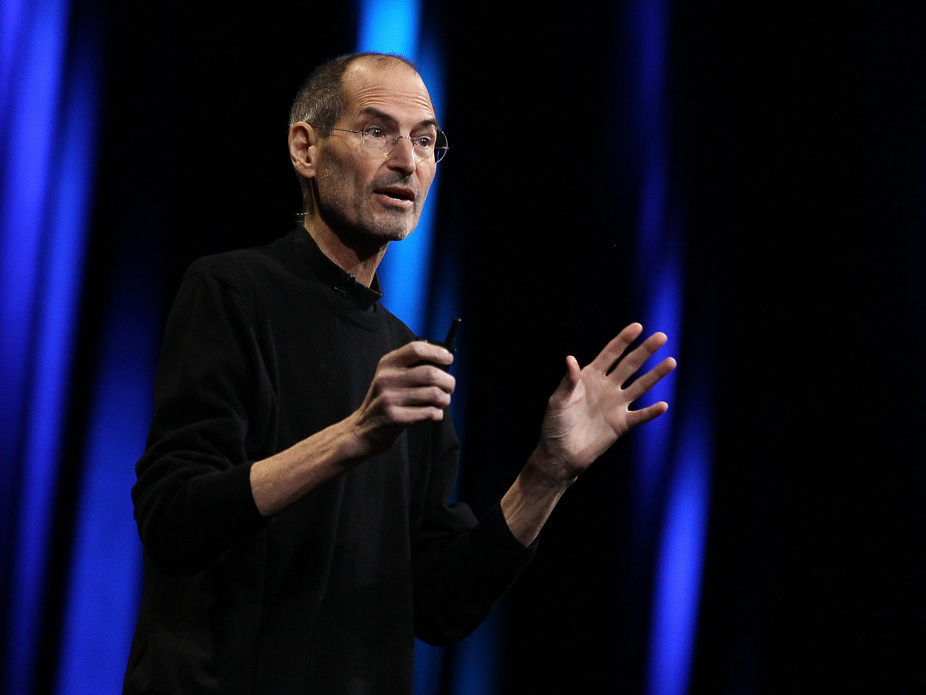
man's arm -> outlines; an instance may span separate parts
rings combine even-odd
[[[420,421],[438,421],[442,419],[455,386],[454,377],[436,366],[419,364],[425,362],[446,366],[451,364],[453,357],[449,351],[437,345],[417,340],[385,355],[380,361],[370,387],[361,406],[347,418],[326,428],[273,456],[254,463],[250,471],[250,483],[256,506],[263,516],[273,515],[324,483],[372,456],[389,448],[405,427]]]
[[[622,358],[629,345],[640,336],[643,329],[640,324],[632,324],[620,332],[589,365],[581,370],[574,356],[567,357],[566,375],[550,399],[541,430],[540,441],[516,480],[501,501],[502,511],[513,534],[524,546],[532,544],[561,496],[583,471],[630,429],[656,418],[668,409],[668,404],[660,402],[638,410],[630,410],[630,405],[675,368],[676,361],[669,356],[626,388],[622,387],[667,340],[664,334],[656,333]]]
[[[625,350],[643,331],[638,323],[625,328],[591,363],[581,370],[574,357],[567,357],[567,374],[550,399],[538,445],[500,505],[513,535],[526,546],[533,542],[561,496],[577,477],[627,431],[664,413],[669,406],[663,401],[639,410],[630,410],[630,405],[676,367],[671,356],[626,387],[622,387],[666,341],[666,335],[657,332],[621,359]],[[351,416],[252,466],[249,478],[256,506],[263,516],[271,516],[316,488],[373,455],[389,448],[404,428],[418,421],[440,421],[456,384],[452,376],[440,369],[425,365],[413,367],[423,361],[449,366],[453,355],[438,345],[415,341],[383,357],[363,404]]]

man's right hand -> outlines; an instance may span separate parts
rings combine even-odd
[[[405,427],[420,421],[441,421],[455,387],[455,378],[444,370],[453,362],[453,354],[443,347],[422,341],[414,341],[382,357],[363,403],[351,418],[354,431],[367,455],[374,455],[389,448]]]
[[[453,355],[443,347],[421,341],[415,341],[385,355],[380,361],[367,394],[359,409],[343,420],[332,425],[272,457],[255,462],[250,469],[250,483],[256,506],[262,515],[268,516],[278,512],[321,485],[372,456],[388,449],[407,425],[422,421],[440,421],[450,401],[456,380],[443,369],[452,363]]]

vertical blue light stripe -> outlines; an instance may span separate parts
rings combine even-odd
[[[455,669],[453,674],[451,695],[490,695],[498,692],[501,665],[497,656],[504,652],[501,643],[505,617],[504,600],[497,606],[479,628],[456,647]]]
[[[415,643],[414,684],[414,695],[437,695],[441,692],[444,658],[444,647],[432,646],[416,639]]]
[[[670,411],[637,431],[637,453],[635,505],[640,527],[645,536],[650,536],[656,524],[666,477],[669,473],[670,461],[674,449],[673,434],[678,408],[675,377],[663,381],[641,400],[638,407],[663,400],[670,403]],[[666,253],[647,258],[641,255],[637,262],[640,275],[639,286],[646,289],[643,310],[643,325],[651,332],[657,330],[664,332],[671,338],[670,351],[677,359],[681,359],[683,344],[680,309],[682,300],[680,257],[678,250],[669,248]],[[644,227],[639,231],[642,238],[649,230]]]
[[[695,639],[706,533],[709,493],[710,430],[709,409],[705,403],[686,403],[686,413],[679,441],[680,456],[677,462],[669,495],[658,559],[653,612],[647,692],[660,695],[687,693]]]
[[[14,45],[3,45],[4,53],[4,103],[0,174],[0,321],[0,365],[4,395],[0,400],[0,444],[2,448],[5,480],[13,480],[12,467],[23,446],[22,436],[29,391],[30,356],[33,348],[36,306],[41,265],[41,255],[52,141],[49,125],[57,114],[67,13],[64,3],[44,3],[45,8],[33,3],[20,11],[21,27],[4,29],[4,38]]]
[[[414,61],[417,52],[420,17],[420,0],[360,0],[360,6],[357,48],[358,52],[396,53]]]
[[[0,5],[0,124],[5,124],[9,114],[9,105],[12,98],[12,91],[13,75],[16,67],[19,63],[19,46],[23,30],[26,24],[23,18],[24,10],[28,0],[5,0]],[[5,125],[2,125],[3,131],[5,133]]]
[[[124,275],[119,278],[102,343],[99,375],[90,408],[89,435],[82,482],[78,497],[78,515],[58,678],[58,694],[120,692],[138,608],[141,550],[133,518],[129,492],[134,482],[133,463],[142,453],[151,413],[151,385],[154,380],[157,338],[151,317],[157,314],[152,295],[156,282],[137,283]]]
[[[377,272],[384,289],[383,303],[393,313],[404,321],[416,335],[442,340],[444,335],[426,336],[428,323],[427,316],[427,299],[431,277],[431,260],[433,249],[433,229],[438,186],[436,178],[432,185],[417,227],[411,236],[400,242],[390,243],[389,249]]]
[[[2,205],[0,209],[0,276],[0,311],[2,371],[5,404],[1,413],[5,479],[20,482],[16,491],[14,548],[3,563],[12,568],[10,615],[6,630],[6,692],[27,693],[33,688],[39,635],[56,480],[71,360],[69,347],[74,329],[74,313],[79,289],[84,240],[82,197],[83,171],[69,172],[64,182],[53,177],[75,163],[68,157],[69,113],[58,111],[64,76],[69,10],[68,2],[47,2],[18,5],[3,18],[17,21],[3,30],[4,48],[13,51],[3,61],[3,124]]]
[[[390,310],[405,321],[416,334],[430,338],[443,339],[438,326],[438,334],[428,334],[429,330],[434,330],[428,316],[428,298],[432,288],[432,265],[435,222],[439,193],[439,174],[433,181],[417,227],[409,237],[398,243],[392,243],[378,271],[385,293],[384,302]],[[423,41],[409,57],[416,61],[420,73],[429,91],[435,111],[440,119],[442,114],[443,98],[442,60],[435,41]],[[439,173],[443,163],[437,167]]]
[[[108,322],[100,341],[100,363],[88,420],[88,444],[77,501],[73,552],[67,589],[58,675],[58,693],[119,692],[137,609],[140,552],[128,492],[133,482],[132,462],[138,457],[150,414],[150,396],[156,339],[150,317],[156,312],[125,286],[129,284],[124,276],[112,296],[116,306],[110,307]],[[93,23],[85,20],[78,28],[72,68],[72,88],[69,96],[67,166],[61,180],[80,184],[71,189],[72,203],[64,208],[76,220],[85,219],[89,201],[96,136],[99,67],[98,40]],[[155,282],[140,283],[150,291]]]
[[[708,510],[710,444],[707,383],[703,379],[699,389],[688,389],[691,399],[677,399],[675,378],[660,383],[643,403],[665,400],[673,405],[668,414],[641,429],[636,442],[636,529],[641,547],[656,543],[656,560],[645,692],[651,695],[682,695],[687,692],[695,638]],[[665,96],[668,20],[667,0],[637,0],[628,7],[630,30],[635,36],[636,94],[635,132],[640,149],[641,195],[637,267],[643,296],[643,324],[650,330],[662,330],[670,336],[672,351],[684,366],[682,324],[684,269],[683,229],[670,175],[669,123]],[[700,365],[692,364],[691,371],[697,374]]]
[[[444,254],[439,273],[431,271],[434,252],[434,223],[438,201],[438,176],[432,184],[424,209],[415,232],[402,242],[392,244],[377,271],[385,291],[384,304],[418,335],[442,339],[452,318],[459,314],[456,260],[452,254]],[[439,31],[421,31],[421,9],[418,0],[393,0],[389,2],[361,0],[358,51],[373,51],[400,54],[416,62],[439,118],[443,115],[443,57],[438,39]],[[460,695],[473,692],[489,695],[497,691],[497,651],[490,648],[499,638],[498,620],[491,618],[457,650],[456,670],[453,676],[454,692]],[[435,695],[439,692],[443,670],[443,650],[417,642],[415,664],[415,695]],[[461,432],[461,398],[458,392],[453,410],[456,423]]]
[[[31,487],[35,492],[26,500],[24,511],[31,519],[24,526],[33,548],[28,561],[32,578],[43,576],[47,544],[39,542],[49,534],[47,527],[54,515],[52,509],[62,438],[66,428],[65,414],[73,355],[72,348],[75,338],[95,165],[99,68],[95,42],[85,41],[77,46],[63,94],[64,102],[59,122],[55,164],[50,172],[48,243],[43,251],[46,267],[42,286],[32,406],[28,416],[29,436],[23,467],[35,475]]]
[[[392,243],[377,272],[385,292],[384,304],[399,317],[418,335],[424,335],[428,328],[426,299],[431,278],[431,260],[433,249],[433,226],[438,194],[438,186],[436,178],[432,185],[418,225],[414,233],[400,243]],[[357,50],[399,54],[416,62],[423,79],[428,86],[435,109],[439,116],[442,112],[442,69],[440,56],[434,43],[425,45],[419,55],[419,38],[421,9],[418,0],[392,0],[388,2],[361,0]]]

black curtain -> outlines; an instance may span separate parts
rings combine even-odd
[[[709,533],[691,692],[913,692],[924,685],[926,493],[923,469],[926,226],[925,10],[913,3],[850,2],[834,7],[677,2],[671,4],[668,64],[673,184],[685,192],[685,334],[689,343],[709,345],[716,376],[712,400],[716,425]],[[546,399],[558,381],[568,352],[587,362],[602,342],[634,316],[635,181],[613,184],[621,164],[612,105],[629,90],[620,70],[621,6],[556,2],[518,12],[477,0],[442,9],[440,27],[447,65],[447,128],[454,149],[442,166],[439,224],[463,238],[464,305],[471,359],[464,496],[481,512],[501,495],[532,448]],[[76,385],[71,428],[77,443],[81,430],[80,399],[89,389],[99,314],[118,268],[129,262],[157,266],[165,310],[186,264],[205,253],[266,242],[286,232],[300,201],[284,148],[289,101],[311,66],[355,47],[354,10],[327,3],[229,1],[221,6],[175,2],[112,3],[105,14],[108,29],[105,127],[80,348],[85,383]],[[648,606],[627,604],[633,540],[627,532],[628,454],[618,449],[570,490],[544,532],[540,552],[511,593],[503,649],[503,692],[568,693],[642,692]],[[73,504],[64,492],[56,539],[64,552]],[[58,626],[52,614],[45,627],[45,660],[53,662]],[[61,605],[63,581],[50,589],[50,604]]]

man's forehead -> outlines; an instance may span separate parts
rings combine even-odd
[[[398,117],[412,118],[415,122],[435,119],[434,109],[428,92],[420,75],[408,65],[398,60],[384,60],[358,59],[349,65],[344,75],[342,85],[348,114],[352,116],[366,109],[374,109]]]

